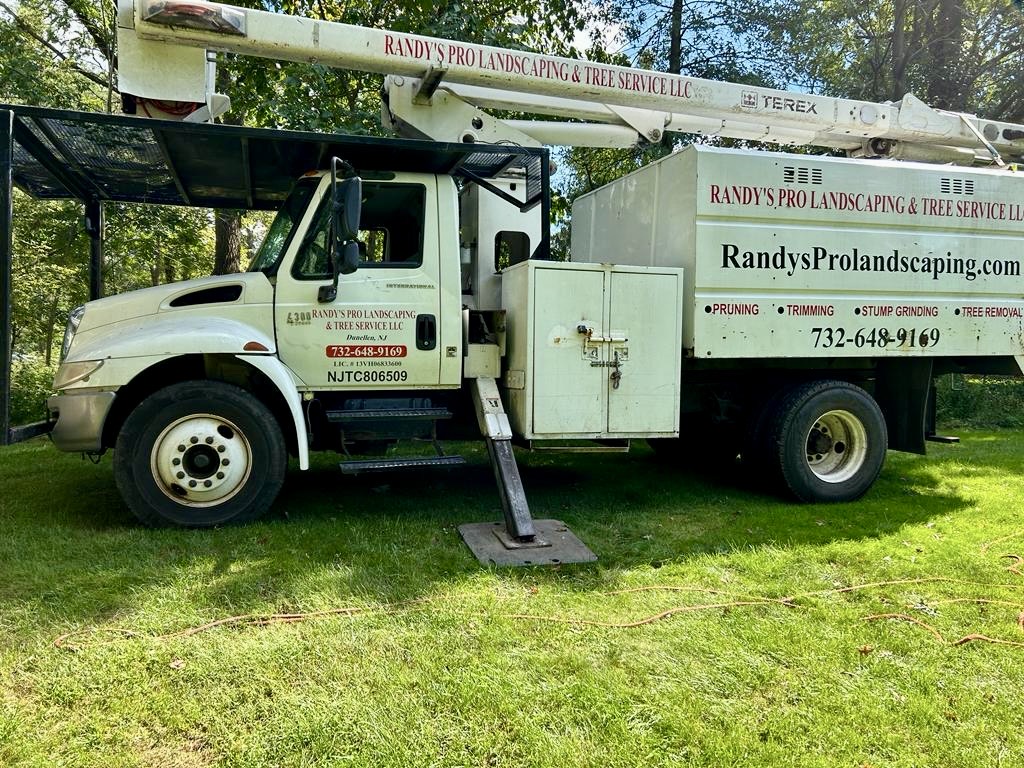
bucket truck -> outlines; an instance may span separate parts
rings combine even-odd
[[[845,158],[692,145],[574,201],[570,263],[547,259],[547,173],[534,173],[544,154],[486,175],[465,167],[441,173],[360,163],[357,150],[309,169],[283,203],[248,273],[166,286],[89,303],[72,314],[50,405],[57,447],[96,454],[113,447],[117,482],[129,506],[145,522],[202,526],[249,519],[268,509],[282,484],[288,451],[306,468],[311,448],[344,452],[348,473],[461,461],[442,452],[427,459],[348,457],[405,437],[444,438],[466,417],[488,443],[507,523],[462,532],[484,562],[548,562],[589,557],[559,548],[570,534],[555,521],[542,530],[531,518],[510,446],[619,449],[640,438],[673,456],[716,452],[738,472],[762,472],[801,501],[850,501],[869,491],[890,449],[922,453],[934,433],[934,376],[950,371],[1019,374],[1024,366],[1024,180],[1014,167],[1024,157],[1024,126],[932,109],[909,94],[900,103],[877,103],[713,81],[189,0],[119,0],[120,88],[127,113],[206,122],[229,107],[229,95],[214,93],[210,52],[225,51],[385,74],[382,121],[431,152],[545,145],[620,146],[661,139],[665,131],[829,148]],[[532,113],[555,119],[513,120],[494,118],[487,109]]]

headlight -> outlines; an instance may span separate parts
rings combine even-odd
[[[92,361],[85,361],[66,363],[62,363],[58,369],[54,379],[53,386],[53,391],[59,391],[72,384],[85,379],[97,370],[103,365],[103,360],[96,360]]]
[[[63,339],[60,358],[62,361],[66,358],[71,346],[74,336],[78,329],[85,312],[86,307],[83,305],[71,310]]]

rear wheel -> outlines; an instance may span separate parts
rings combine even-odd
[[[877,478],[884,463],[887,444],[887,433],[884,418],[876,402],[866,391],[850,383],[839,381],[818,381],[796,386],[778,404],[769,432],[769,448],[772,467],[791,493],[805,502],[836,502],[853,500],[865,494]]]
[[[283,485],[287,458],[283,437],[277,421],[264,404],[239,387],[215,381],[189,381],[170,386],[149,396],[129,415],[118,438],[114,457],[116,481],[123,498],[138,518],[146,524],[203,527],[254,519],[267,510]]]

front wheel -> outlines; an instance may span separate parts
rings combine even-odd
[[[854,500],[865,494],[877,478],[883,466],[887,445],[887,431],[883,415],[874,399],[860,387],[841,381],[818,381],[801,385],[790,391],[778,404],[770,434],[770,458],[786,487],[800,500],[811,502],[837,502]]]
[[[115,477],[121,494],[136,516],[145,524],[203,527],[255,519],[269,508],[283,484],[287,458],[283,437],[276,419],[263,403],[241,388],[217,381],[189,381],[166,387],[147,398],[129,415],[117,440],[114,461]]]

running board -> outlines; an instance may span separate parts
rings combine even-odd
[[[594,562],[598,557],[560,521],[550,520],[533,521],[512,448],[512,431],[501,401],[496,382],[493,378],[478,378],[469,380],[479,425],[485,440],[497,484],[504,517],[504,526],[500,523],[465,524],[459,527],[460,535],[482,565],[509,566]]]
[[[338,464],[343,474],[352,475],[374,472],[383,472],[415,467],[448,467],[464,465],[466,461],[462,456],[440,456],[436,457],[424,457],[360,460],[343,461]]]
[[[327,420],[332,423],[358,423],[368,421],[409,420],[428,420],[449,419],[453,415],[445,408],[416,408],[414,409],[371,409],[335,410],[327,411]]]
[[[956,444],[960,443],[960,438],[957,436],[950,436],[933,434],[931,435],[926,435],[924,440],[942,444]]]

